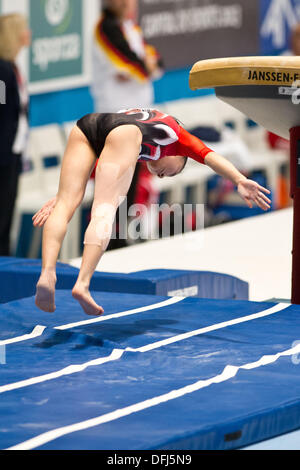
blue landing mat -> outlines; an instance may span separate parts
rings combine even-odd
[[[233,276],[214,272],[159,269],[129,273],[131,274],[95,272],[90,288],[95,291],[118,292],[167,296],[177,295],[192,296],[204,298],[248,300],[248,293],[249,287],[247,283]],[[41,272],[41,260],[33,260],[13,258],[0,258],[0,304],[35,295],[35,286]],[[57,289],[73,289],[79,270],[66,264],[58,263],[57,268]]]
[[[85,316],[68,291],[57,291],[57,311],[49,316],[35,309],[33,297],[0,306],[0,343],[2,362],[0,366],[0,449],[136,449],[231,449],[238,448],[300,428],[300,388],[299,371],[300,345],[296,343],[300,338],[300,307],[281,304],[223,300],[186,299],[100,292],[94,293],[95,299],[105,307],[105,314],[97,319]]]

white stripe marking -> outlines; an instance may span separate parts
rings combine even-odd
[[[224,328],[229,326],[246,322],[252,320],[260,318],[271,315],[279,311],[286,309],[291,304],[282,303],[278,303],[278,304],[270,308],[260,312],[231,320],[223,322],[206,327],[179,335],[162,340],[136,349],[127,348],[128,351],[133,351],[144,352],[179,341],[198,335],[213,331]]]
[[[0,341],[0,346],[16,343],[28,340],[34,338],[35,338],[43,334],[43,333],[46,328],[46,326],[37,325],[33,330],[32,333],[23,335],[18,337],[15,337],[13,338]]]
[[[198,335],[203,334],[209,331],[214,331],[235,324],[242,323],[275,313],[283,309],[287,308],[287,304],[281,303],[271,308],[258,313],[213,325],[207,327],[171,337],[164,340],[149,344],[136,349],[128,347],[125,349],[114,349],[110,355],[106,357],[102,357],[79,365],[71,365],[58,371],[52,373],[46,374],[21,381],[1,386],[0,387],[0,394],[3,393],[14,390],[62,377],[62,376],[80,372],[88,367],[102,364],[122,358],[121,357],[126,351],[133,352],[145,352],[159,348],[168,344],[174,343]]]
[[[26,387],[32,385],[61,377],[65,375],[69,375],[75,373],[81,372],[87,368],[87,367],[99,365],[119,359],[123,355],[124,351],[119,349],[114,349],[110,355],[106,357],[98,358],[94,360],[78,365],[71,365],[64,368],[59,371],[42,375],[25,380],[2,386],[0,386],[0,393],[2,393]]]
[[[153,304],[146,306],[117,313],[103,316],[88,320],[63,325],[55,327],[53,329],[63,330],[70,329],[79,326],[102,322],[116,318],[119,318],[124,316],[131,315],[163,307],[174,304],[181,301],[185,299],[185,297],[173,297],[164,301]],[[29,334],[0,341],[0,346],[25,341],[42,335],[44,331],[47,327],[43,326],[37,325],[31,334]]]
[[[237,372],[242,369],[252,369],[276,362],[280,357],[289,356],[300,353],[300,344],[292,348],[273,355],[263,356],[260,360],[240,366],[227,365],[221,374],[215,376],[209,379],[199,381],[176,390],[173,390],[167,393],[114,411],[94,418],[55,429],[41,434],[33,438],[11,447],[5,450],[30,450],[41,446],[58,438],[75,432],[80,431],[122,418],[129,415],[175,399],[194,392],[211,385],[211,384],[224,382],[236,376]]]
[[[76,327],[106,321],[115,318],[117,318],[151,310],[158,308],[160,308],[177,303],[185,299],[185,297],[173,297],[164,301],[153,304],[147,306],[121,312],[115,314],[107,315],[97,318],[87,320],[74,323],[66,324],[54,328],[60,330],[64,330]]]

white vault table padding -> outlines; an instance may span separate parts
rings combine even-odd
[[[114,272],[122,272],[126,273],[140,270],[161,268],[170,269],[178,269],[220,272],[235,276],[249,283],[249,299],[259,301],[274,297],[290,299],[291,279],[292,219],[292,210],[290,208],[224,224],[220,226],[211,227],[199,231],[160,240],[155,240],[122,249],[106,252],[97,267],[97,271]],[[80,268],[81,259],[74,259],[70,264]]]

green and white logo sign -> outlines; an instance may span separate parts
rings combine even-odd
[[[49,24],[53,26],[57,26],[63,23],[67,17],[68,17],[71,12],[69,2],[69,0],[50,0],[46,1],[45,10],[46,18]]]
[[[29,72],[31,84],[43,83],[58,80],[81,76],[83,73],[83,0],[30,0],[30,24],[32,32],[32,45],[30,55],[30,68]]]

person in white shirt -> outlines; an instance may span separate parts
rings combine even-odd
[[[93,76],[91,90],[94,101],[95,112],[116,112],[120,109],[136,107],[152,107],[154,97],[152,80],[162,75],[162,62],[156,50],[151,46],[145,43],[141,29],[133,19],[136,8],[136,0],[106,0],[99,20],[95,28],[93,46]]]
[[[149,108],[153,106],[154,99],[153,80],[162,76],[162,61],[154,47],[145,42],[142,31],[135,20],[137,13],[137,0],[103,0],[103,7],[101,15],[95,27],[92,49],[93,69],[91,91],[94,103],[94,111],[100,113],[117,112],[121,109],[136,108]],[[140,183],[140,169],[136,169],[128,195],[128,205],[135,203],[137,191]],[[127,241],[118,237],[110,242],[109,249],[119,248],[127,246]],[[117,213],[117,227],[120,223]]]
[[[289,49],[285,51],[280,55],[289,56],[296,56],[300,55],[300,23],[297,23],[292,30],[290,40],[290,49]]]

